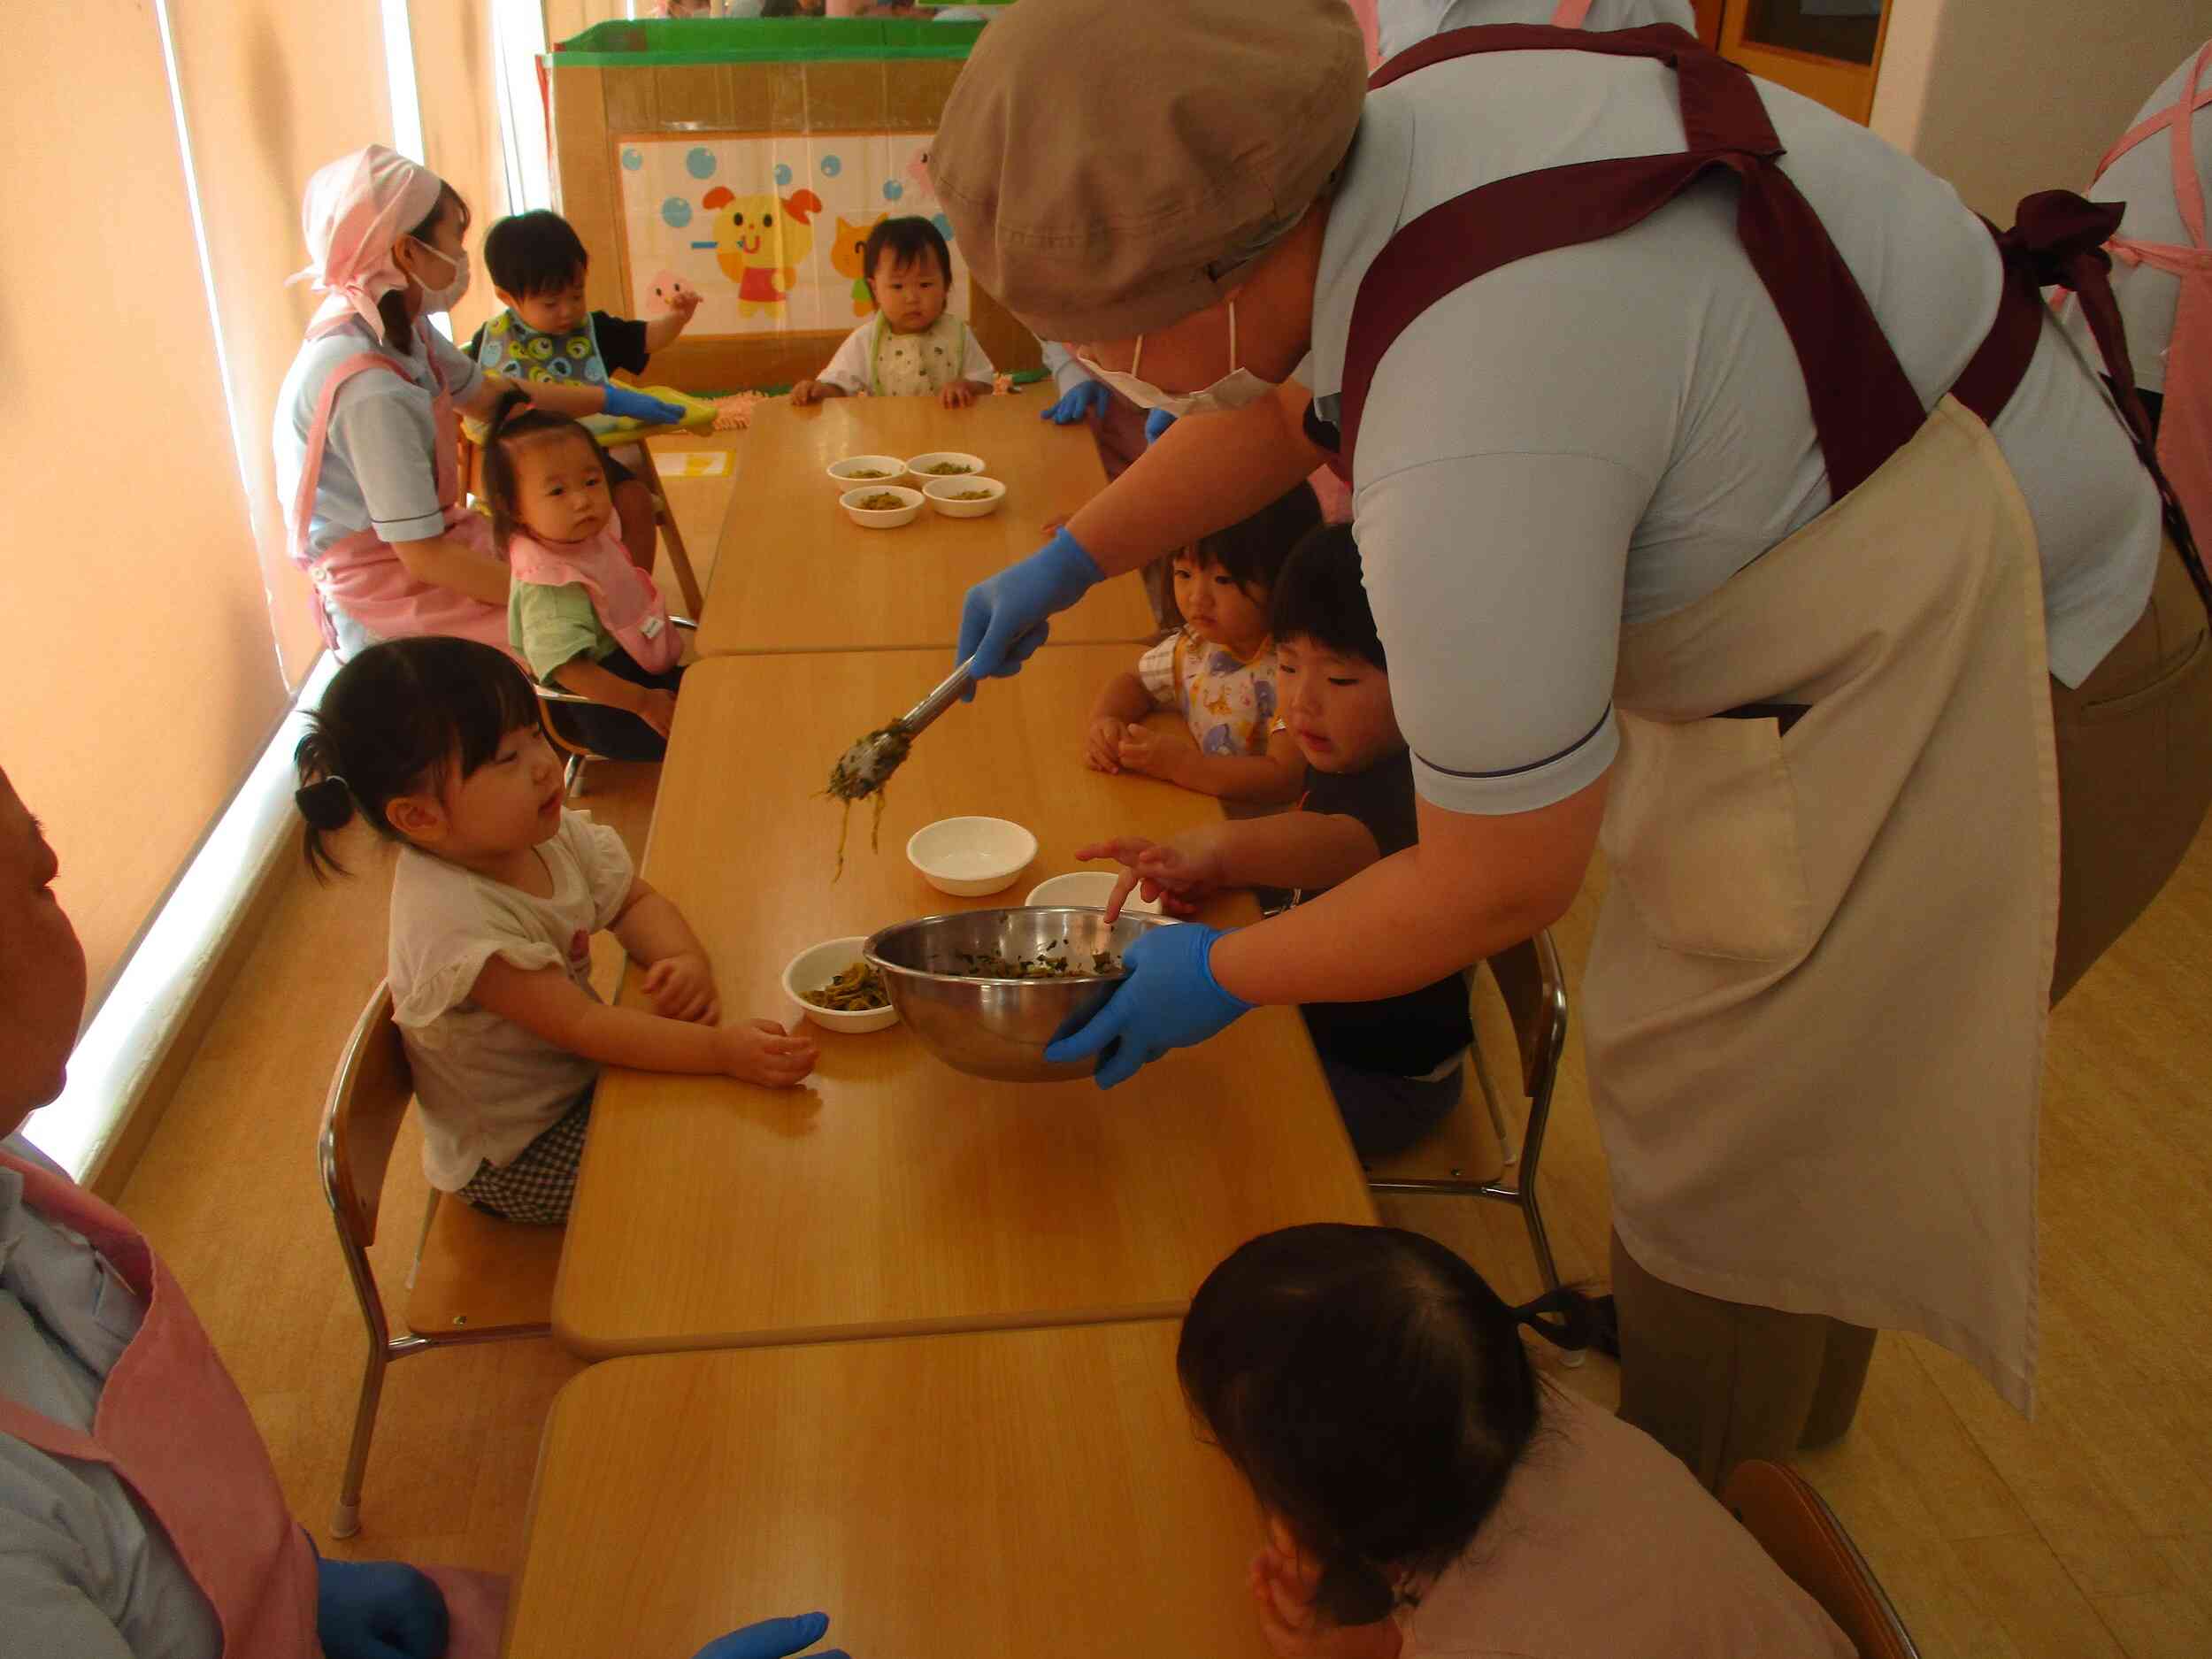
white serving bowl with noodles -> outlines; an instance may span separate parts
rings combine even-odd
[[[897,1008],[890,1004],[877,1010],[847,1011],[823,1008],[810,1001],[808,994],[821,987],[847,969],[863,961],[867,936],[850,936],[823,941],[796,955],[782,972],[783,988],[808,1020],[826,1030],[850,1034],[879,1031],[900,1020]]]

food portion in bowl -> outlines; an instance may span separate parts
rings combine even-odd
[[[903,463],[906,471],[925,482],[980,474],[986,471],[984,458],[970,453],[952,451],[929,453],[909,457]]]
[[[887,481],[903,477],[907,463],[901,457],[879,455],[860,455],[843,457],[826,467],[826,475],[841,488],[858,484]]]
[[[900,495],[887,491],[860,495],[849,504],[860,510],[870,511],[895,511],[910,504]]]
[[[861,1012],[888,1008],[889,1002],[879,972],[864,960],[856,960],[826,984],[802,994],[802,1000],[815,1007],[836,1012]]]
[[[943,499],[956,502],[987,501],[993,498],[996,492],[987,489],[977,489],[949,493]]]
[[[920,491],[902,486],[863,486],[847,491],[839,497],[841,508],[855,523],[865,528],[892,528],[910,523],[920,512],[926,499]]]
[[[1067,955],[1052,956],[1049,948],[1033,956],[1015,958],[994,952],[961,952],[964,970],[961,977],[995,979],[1118,978],[1125,971],[1118,956],[1109,949],[1094,952],[1087,971]],[[1064,949],[1068,941],[1063,939],[1058,945]]]

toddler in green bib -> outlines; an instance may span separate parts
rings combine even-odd
[[[791,401],[803,407],[831,396],[936,396],[946,408],[965,407],[991,390],[995,368],[966,322],[946,310],[952,277],[949,248],[933,223],[918,217],[888,218],[875,227],[864,247],[862,268],[879,312],[851,333],[818,377],[801,380],[792,389]]]

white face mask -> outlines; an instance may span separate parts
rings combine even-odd
[[[448,255],[418,238],[411,238],[418,246],[454,267],[455,276],[445,287],[434,289],[417,280],[423,289],[423,311],[426,312],[448,312],[463,299],[468,290],[472,278],[472,266],[465,248],[457,256]]]
[[[1227,411],[1243,408],[1278,390],[1277,386],[1237,365],[1237,336],[1234,300],[1228,304],[1232,373],[1208,387],[1194,392],[1179,394],[1168,393],[1139,378],[1136,372],[1141,365],[1143,337],[1140,334],[1129,372],[1105,369],[1087,358],[1079,358],[1089,371],[1140,407],[1164,411],[1178,419],[1189,415]]]

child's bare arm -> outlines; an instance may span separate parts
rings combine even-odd
[[[672,298],[672,311],[644,320],[644,345],[649,355],[658,351],[679,337],[692,319],[701,302],[701,296],[686,289]]]
[[[1320,889],[1333,887],[1360,872],[1381,856],[1379,847],[1365,826],[1350,816],[1298,810],[1207,826],[1216,833],[1222,885],[1242,887],[1257,887]]]
[[[1304,782],[1305,763],[1294,741],[1285,732],[1272,733],[1264,757],[1227,757],[1206,755],[1179,733],[1164,734],[1133,725],[1124,733],[1118,757],[1121,766],[1217,798],[1256,804],[1286,804],[1294,800]]]
[[[674,710],[675,693],[636,685],[613,674],[588,657],[580,657],[555,670],[549,677],[558,687],[596,703],[633,713],[665,738],[669,734]]]
[[[1133,672],[1125,672],[1116,676],[1103,687],[1094,701],[1091,712],[1092,719],[1114,718],[1126,723],[1140,720],[1155,710],[1155,702],[1139,675]]]
[[[641,879],[635,879],[610,928],[633,961],[645,968],[639,983],[660,1015],[712,1025],[719,1016],[718,991],[703,946],[672,902]]]
[[[811,1041],[764,1029],[766,1021],[728,1028],[686,1022],[637,1010],[609,1006],[588,996],[558,966],[525,971],[495,956],[487,962],[472,989],[472,1001],[565,1051],[603,1064],[664,1072],[726,1075],[764,1084],[794,1084],[811,1071],[818,1054]]]

